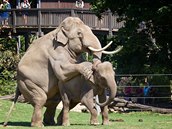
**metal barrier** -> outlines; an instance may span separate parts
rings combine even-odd
[[[166,100],[172,101],[172,74],[124,74],[126,75],[119,74],[121,75],[116,75],[116,79],[118,87],[118,90],[117,97],[126,98],[124,97],[129,98],[135,101],[137,101],[137,99],[154,99],[154,103],[156,98],[157,101]],[[150,96],[144,96],[142,92],[142,95],[141,95],[136,92],[138,88],[142,88],[143,91],[144,86],[143,84],[145,80],[143,79],[147,78],[151,78],[150,77],[152,78],[148,80],[151,81],[152,81],[150,86],[156,90],[156,93],[155,93]],[[133,89],[133,92],[131,96],[125,96],[124,91],[123,93],[124,88],[128,87],[127,84],[128,83],[130,82],[131,84],[134,79],[136,80],[136,77],[140,83],[141,84],[137,84],[137,82],[134,82],[135,85],[133,85],[129,86]],[[165,77],[169,82],[169,84],[164,84],[163,85],[161,81],[159,85],[158,82],[159,80],[156,81],[156,84],[154,84],[153,80],[155,77],[159,77],[163,79]],[[129,76],[130,78],[131,79],[124,83],[121,83],[122,80],[124,80],[127,81],[124,79],[128,78]],[[0,78],[3,78],[3,76],[4,75],[0,74]]]
[[[116,78],[118,86],[118,91],[117,96],[122,98],[130,100],[136,102],[144,104],[148,103],[153,105],[158,103],[165,102],[172,102],[172,74],[124,74],[119,74],[121,75],[116,75]],[[151,82],[149,86],[151,91],[149,92],[151,93],[146,96],[144,96],[144,92],[145,84],[144,86],[145,81],[147,82]],[[131,95],[126,95],[124,89],[129,87],[133,90],[130,94]],[[130,83],[133,84],[129,86],[126,84]]]

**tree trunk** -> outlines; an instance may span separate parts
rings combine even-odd
[[[0,96],[0,100],[11,100],[12,101],[13,100],[15,95],[14,94],[12,95]],[[20,95],[17,101],[19,102],[26,103],[26,101],[23,96],[24,95]]]
[[[115,109],[124,108],[122,109],[126,108],[130,108],[135,109],[133,108],[137,109],[135,108],[140,109],[146,111],[150,111],[158,113],[172,113],[172,109],[164,108],[155,107],[141,104],[135,103],[133,103],[133,102],[118,98],[115,98],[113,103],[109,105],[110,110],[111,109]]]

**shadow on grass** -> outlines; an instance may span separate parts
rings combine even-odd
[[[20,126],[31,127],[30,122],[8,122],[7,126],[4,127],[13,126]],[[69,124],[72,126],[87,126],[91,124],[89,124]],[[4,123],[5,122],[0,122],[0,127],[2,127]],[[61,125],[51,125],[54,126],[63,126]],[[49,125],[44,125],[47,126],[51,126]]]
[[[69,124],[72,126],[87,126],[91,124],[89,124]]]
[[[30,122],[8,122],[7,127],[10,126],[23,126],[30,127]],[[2,125],[3,127],[3,122],[1,122],[0,125]]]

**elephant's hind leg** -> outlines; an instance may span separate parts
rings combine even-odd
[[[36,127],[41,127],[43,126],[42,121],[42,109],[47,99],[47,96],[44,91],[30,80],[27,80],[23,81],[19,81],[20,88],[19,86],[19,88],[22,93],[27,100],[31,103],[34,108],[34,110],[32,116],[31,122],[31,126]]]
[[[59,103],[60,103],[61,99],[57,99],[59,100],[47,100],[46,105],[46,110],[44,114],[44,118],[43,121],[45,125],[55,125],[54,116],[55,118],[56,108]]]

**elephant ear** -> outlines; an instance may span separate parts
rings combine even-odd
[[[59,31],[56,35],[55,41],[56,40],[58,42],[63,43],[61,44],[66,45],[68,41],[68,38],[63,31],[63,27],[61,27]]]

